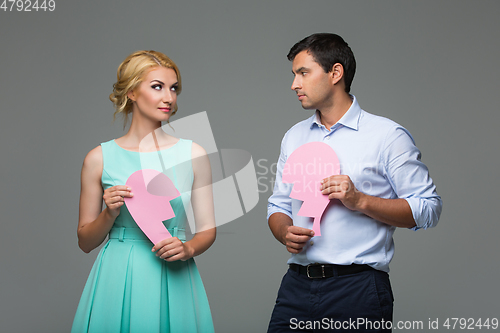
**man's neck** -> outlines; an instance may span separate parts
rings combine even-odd
[[[348,93],[343,93],[338,96],[331,107],[325,109],[319,110],[320,118],[321,122],[328,130],[340,120],[349,109],[351,106],[353,101]]]

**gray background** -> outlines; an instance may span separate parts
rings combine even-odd
[[[396,254],[390,268],[395,298],[395,320],[444,320],[448,317],[486,318],[498,316],[498,236],[500,229],[497,212],[499,120],[499,71],[500,47],[498,42],[500,1],[257,1],[240,3],[232,1],[56,1],[56,11],[23,13],[0,11],[1,207],[0,330],[4,332],[69,332],[79,298],[97,251],[87,255],[78,249],[76,234],[81,163],[87,152],[100,143],[123,135],[122,121],[112,122],[113,107],[108,99],[119,63],[131,52],[141,49],[153,49],[167,53],[180,66],[184,87],[177,117],[207,110],[219,149],[236,148],[250,151],[255,162],[268,167],[277,160],[281,138],[289,127],[312,114],[302,109],[291,89],[291,64],[284,58],[292,44],[314,32],[336,32],[346,39],[357,57],[358,69],[352,88],[364,110],[390,118],[410,129],[444,201],[444,210],[438,227],[425,231],[396,230]],[[210,301],[217,332],[265,332],[288,255],[283,246],[273,239],[265,221],[268,191],[261,194],[258,206],[243,217],[219,228],[219,236],[214,246],[197,260]],[[273,176],[257,165],[261,184],[269,184]]]

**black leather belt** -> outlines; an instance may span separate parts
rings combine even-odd
[[[305,266],[300,265],[296,264],[289,264],[290,269],[300,274],[305,275],[310,278],[324,278],[354,274],[364,271],[373,270],[373,268],[367,265],[354,264],[348,265],[322,264],[312,264]]]

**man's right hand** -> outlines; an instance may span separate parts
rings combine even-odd
[[[291,225],[287,227],[285,238],[285,245],[288,252],[296,254],[301,252],[303,248],[310,239],[315,235],[313,230],[300,227]]]
[[[294,226],[292,220],[289,216],[285,214],[280,212],[276,212],[271,215],[268,220],[269,226],[272,232],[276,239],[286,246],[288,252],[296,254],[301,252],[303,248],[306,244],[314,235],[314,231],[310,229]]]

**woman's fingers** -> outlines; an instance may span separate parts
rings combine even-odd
[[[109,191],[110,196],[130,197],[134,196],[133,195],[132,191],[131,193],[131,188],[123,185],[118,185],[120,186],[115,186],[108,189],[106,190]]]
[[[171,258],[184,252],[184,247],[182,242],[176,237],[174,237],[163,240],[155,245],[152,249],[153,252],[157,252],[156,255],[162,259]],[[173,261],[178,259],[174,259]]]
[[[131,192],[131,188],[125,185],[118,185],[109,188],[104,191],[103,198],[104,201],[110,214],[116,218],[119,214],[120,210],[120,207],[124,205],[124,197],[133,197],[133,193]]]

